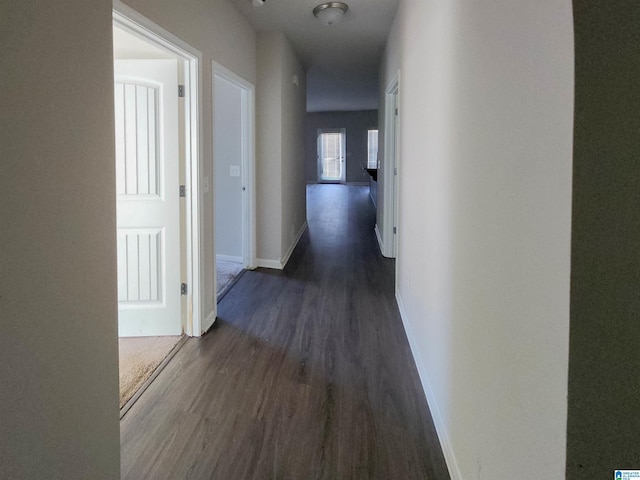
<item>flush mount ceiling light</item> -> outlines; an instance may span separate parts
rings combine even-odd
[[[258,7],[263,6],[266,1],[267,0],[252,0],[252,4],[256,7]]]
[[[347,11],[349,7],[345,3],[339,2],[327,2],[314,8],[313,12],[314,16],[320,20],[323,24],[330,25],[336,24],[341,21],[344,15]]]

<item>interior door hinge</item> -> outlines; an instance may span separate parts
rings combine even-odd
[[[188,291],[188,287],[186,283],[182,283],[181,286],[181,295],[187,295]]]
[[[185,86],[183,85],[178,85],[178,96],[180,97],[184,97],[185,95]]]
[[[179,190],[179,196],[182,197],[186,197],[186,186],[184,185],[180,185]]]
[[[393,234],[396,234],[397,232],[397,227],[393,227]]]
[[[395,114],[397,117],[398,113],[398,108],[395,108]]]

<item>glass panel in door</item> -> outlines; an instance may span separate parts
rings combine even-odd
[[[323,130],[319,130],[318,135],[318,165],[319,181],[324,182],[345,182],[345,129],[331,131]]]

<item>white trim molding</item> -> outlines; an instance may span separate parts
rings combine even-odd
[[[307,221],[306,220],[296,235],[288,250],[284,256],[281,260],[282,268],[284,268],[288,262],[295,248],[298,244],[302,236],[308,227]]]
[[[212,327],[215,322],[217,318],[217,314],[216,311],[212,311],[207,316],[203,323],[203,327],[205,327],[205,331],[202,333],[204,334]]]
[[[397,289],[395,295],[401,318],[419,376],[428,404],[438,437],[447,465],[450,474],[451,480],[462,480],[462,476],[460,472],[448,434],[446,426],[441,413],[428,377],[424,363],[419,349],[401,296]]]
[[[381,253],[384,252],[383,240],[382,239],[378,225],[377,223],[374,228],[375,233],[380,251]]]
[[[257,267],[273,269],[282,270],[284,267],[280,261],[276,260],[266,259],[262,259],[258,258],[256,259]]]

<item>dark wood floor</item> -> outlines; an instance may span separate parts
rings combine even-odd
[[[190,339],[121,421],[122,479],[287,479],[296,480],[319,479],[450,479],[448,474],[394,299],[394,262],[380,256],[374,234],[375,215],[365,186],[315,185],[308,188],[308,227],[284,272],[263,269],[247,272],[222,300],[215,328],[201,339]]]

